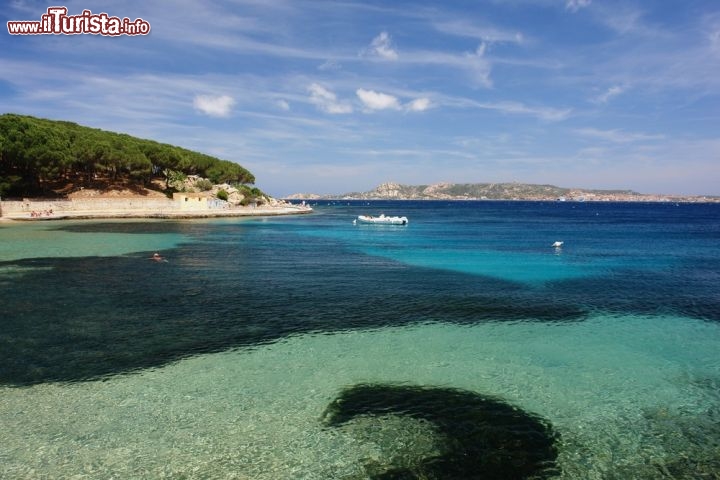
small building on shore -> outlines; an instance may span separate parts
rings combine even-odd
[[[180,210],[193,210],[191,211],[205,210],[209,210],[209,202],[210,196],[204,192],[175,192],[173,195],[173,201],[177,203]]]

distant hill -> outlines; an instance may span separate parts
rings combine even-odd
[[[353,192],[335,195],[297,194],[286,197],[290,199],[349,199],[372,200],[388,199],[403,200],[535,200],[539,201],[556,200],[621,201],[661,201],[665,200],[680,201],[712,201],[717,199],[702,197],[685,197],[643,194],[630,190],[599,190],[557,187],[553,185],[545,185],[514,183],[474,183],[470,184],[448,183],[439,183],[428,185],[406,185],[390,182],[386,182],[368,192]]]

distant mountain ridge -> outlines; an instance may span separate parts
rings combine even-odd
[[[353,192],[335,195],[299,194],[289,195],[286,199],[347,199],[370,200],[528,200],[545,201],[549,200],[604,201],[718,201],[718,197],[702,197],[642,194],[631,190],[601,190],[557,187],[553,185],[546,185],[515,183],[449,183],[445,182],[426,185],[406,185],[393,182],[386,182],[368,192]]]

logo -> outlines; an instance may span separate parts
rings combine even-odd
[[[151,29],[150,23],[141,18],[133,19],[110,16],[106,13],[93,14],[88,8],[78,15],[68,15],[67,7],[59,6],[47,7],[47,13],[42,15],[40,21],[7,21],[8,34],[15,35],[65,35],[88,34],[108,36],[135,35],[148,35]]]

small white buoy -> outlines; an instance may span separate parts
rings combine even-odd
[[[556,248],[561,248],[564,242],[562,241],[555,241],[552,246]]]

